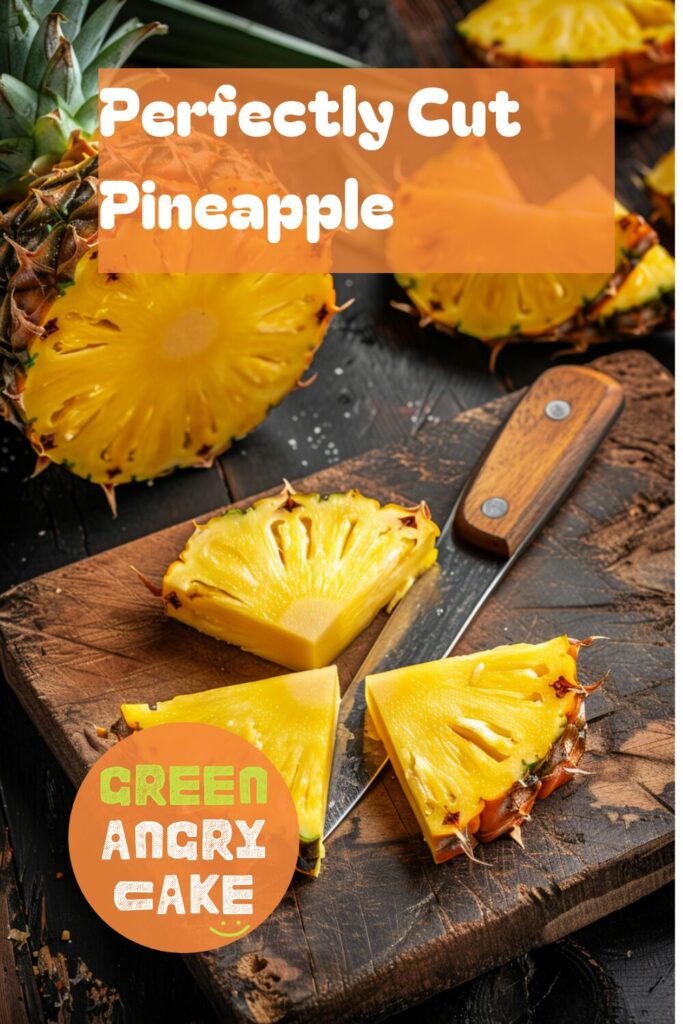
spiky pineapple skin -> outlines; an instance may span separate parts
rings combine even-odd
[[[68,170],[57,171],[41,179],[28,195],[0,216],[0,347],[3,389],[0,400],[4,415],[30,434],[30,425],[25,422],[22,403],[23,382],[30,367],[29,347],[32,341],[45,335],[50,308],[62,292],[72,284],[77,262],[96,244],[98,224],[96,175],[98,163],[96,150],[80,138],[76,144],[79,156]]]

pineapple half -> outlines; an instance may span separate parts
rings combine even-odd
[[[213,689],[207,691],[178,696],[155,704],[122,704],[121,710],[127,726],[133,730],[171,723],[202,723],[221,727],[243,738],[259,749],[282,775],[292,795],[298,816],[300,845],[298,869],[307,874],[318,875],[324,852],[322,839],[340,696],[337,669],[333,667]]]
[[[89,0],[1,0],[0,12],[0,200],[24,195],[31,177],[45,174],[67,154],[71,134],[76,130],[90,140],[97,131],[97,91],[99,67],[121,67],[142,41],[152,36],[167,33],[167,26],[154,22],[144,25],[135,17],[111,30],[111,26],[126,0],[106,0],[86,15]]]
[[[519,644],[373,675],[366,679],[366,696],[369,712],[437,864],[463,852],[470,857],[477,842],[488,842],[507,832],[519,840],[520,825],[527,820],[536,799],[545,797],[571,777],[585,748],[585,688],[577,682],[577,655],[582,644],[562,636],[539,645]]]
[[[644,180],[649,192],[656,214],[670,227],[674,227],[675,193],[675,151],[672,147],[656,164],[652,171],[646,175]]]
[[[659,243],[657,233],[641,216],[628,212],[617,202],[615,230],[615,273],[606,274],[396,274],[397,281],[406,291],[420,315],[422,325],[433,323],[439,328],[475,337],[491,346],[491,367],[504,346],[514,341],[565,342],[575,351],[582,352],[594,343],[621,335],[640,336],[672,323],[675,280],[675,261]]]
[[[674,101],[674,58],[675,6],[672,0],[487,0],[458,23],[457,29],[473,56],[480,62],[493,67],[593,66],[614,68],[616,84],[616,117],[632,123],[647,123],[666,105]]]
[[[161,593],[167,614],[199,630],[291,669],[310,669],[328,665],[369,624],[384,606],[390,611],[415,581],[437,558],[435,541],[439,533],[425,504],[410,508],[394,504],[382,505],[356,491],[326,495],[296,493],[287,485],[281,494],[259,500],[249,510],[232,509],[197,527],[178,558],[164,575]]]
[[[71,167],[57,170],[36,182],[26,197],[0,216],[0,348],[3,380],[0,407],[25,433],[39,456],[38,470],[54,461],[103,486],[110,498],[117,484],[156,477],[179,467],[207,465],[235,439],[250,431],[297,384],[322,340],[336,307],[330,274],[99,274],[97,262],[97,153],[82,137],[73,139]],[[234,157],[224,149],[224,165],[216,173],[237,174]]]

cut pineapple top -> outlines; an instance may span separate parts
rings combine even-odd
[[[179,696],[156,704],[153,710],[148,704],[123,704],[122,713],[129,728],[137,729],[170,723],[203,723],[224,728],[250,742],[266,756],[282,775],[292,795],[298,815],[300,840],[306,846],[322,839],[339,701],[339,686],[336,667],[329,668],[230,686]]]
[[[654,45],[672,41],[675,24],[675,6],[671,0],[488,0],[471,12],[457,27],[471,45],[485,49],[493,48],[509,56],[540,62],[561,64],[600,61],[623,54],[647,51]]]
[[[672,148],[669,152],[664,155],[657,163],[653,169],[645,178],[645,183],[652,191],[669,198],[673,201],[675,200],[675,150]]]
[[[362,631],[385,605],[391,609],[419,575],[436,561],[435,540],[439,533],[425,506],[406,508],[391,504],[385,506],[354,491],[326,496],[285,492],[259,501],[245,512],[233,509],[198,527],[178,559],[169,567],[162,582],[166,612],[198,629],[295,670],[326,665]]]
[[[577,710],[575,646],[564,636],[539,645],[522,644],[500,647],[486,652],[403,668],[372,676],[366,680],[367,704],[378,732],[428,841],[435,842],[441,837],[462,833],[471,825],[474,833],[478,818],[487,803],[501,799],[538,764],[543,761]]]
[[[251,430],[291,389],[304,372],[323,337],[334,308],[334,291],[330,275],[99,274],[94,252],[83,257],[76,268],[75,281],[51,307],[44,338],[36,337],[29,346],[27,375],[23,383],[22,404],[33,446],[53,461],[66,463],[73,471],[105,486],[154,477],[180,467],[209,462],[235,439]]]

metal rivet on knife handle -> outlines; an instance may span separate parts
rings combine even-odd
[[[500,518],[508,512],[509,506],[506,500],[500,497],[493,497],[484,501],[481,507],[483,514],[489,518],[493,519]]]
[[[554,399],[547,403],[545,410],[545,415],[550,419],[556,421],[560,421],[568,418],[571,413],[571,406],[569,402],[561,399]]]

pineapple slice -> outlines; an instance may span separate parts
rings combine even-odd
[[[400,274],[396,280],[404,287],[421,316],[423,324],[432,323],[444,329],[476,337],[492,346],[492,366],[501,348],[513,341],[567,341],[576,351],[585,351],[588,345],[621,334],[641,335],[670,322],[674,283],[674,260],[657,242],[657,234],[640,216],[627,212],[618,202],[615,207],[615,258],[617,269],[614,274]]]
[[[568,779],[584,748],[585,722],[583,706],[586,690],[577,681],[576,661],[580,644],[563,636],[538,645],[520,644],[371,675],[366,679],[366,698],[370,714],[437,864],[463,852],[469,855],[477,841],[489,841],[506,832],[517,832],[538,796],[544,797]]]
[[[661,158],[650,173],[644,179],[657,214],[672,228],[674,224],[675,189],[675,151],[673,148]]]
[[[385,605],[390,611],[419,575],[437,560],[435,541],[439,533],[425,504],[410,509],[392,504],[384,506],[356,491],[325,496],[295,493],[287,486],[281,494],[259,500],[247,512],[235,508],[196,527],[185,548],[163,577],[162,592],[166,613],[204,632],[292,669],[316,668],[329,664],[365,628]]]
[[[202,723],[224,728],[253,744],[270,760],[283,777],[292,795],[298,816],[300,848],[298,870],[317,877],[324,856],[323,833],[340,695],[337,669],[333,667],[229,686],[179,696],[154,704],[122,704],[121,710],[127,726],[133,730],[171,723]]]
[[[258,424],[301,378],[323,337],[335,308],[332,278],[328,275],[99,274],[94,252],[78,261],[73,284],[52,304],[42,337],[35,337],[28,345],[28,367],[19,398],[29,437],[38,452],[52,461],[65,462],[75,473],[107,486],[155,477],[177,467],[206,464]]]
[[[675,6],[672,0],[520,0],[487,0],[461,21],[457,28],[471,52],[481,62],[495,67],[582,66],[604,66],[616,69],[616,117],[635,123],[648,122],[666,104],[674,101],[674,52]]]

